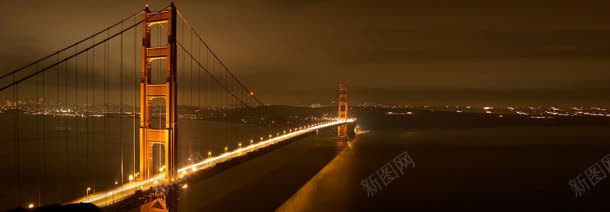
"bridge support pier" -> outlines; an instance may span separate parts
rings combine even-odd
[[[177,88],[176,83],[177,59],[176,24],[177,12],[175,7],[172,3],[168,8],[157,12],[150,12],[147,7],[144,14],[141,68],[140,97],[140,151],[139,175],[136,180],[140,181],[149,179],[157,173],[165,175],[165,183],[169,184],[173,184],[177,171],[176,165],[177,155],[176,151],[177,143],[176,123],[177,113]],[[140,207],[140,211],[176,211],[177,195],[176,189],[171,189],[165,198],[159,198]],[[165,124],[156,128],[151,127],[152,118],[153,100],[162,99],[165,103]],[[165,60],[166,68],[166,75],[165,82],[159,83],[153,83],[151,73],[153,60]],[[162,27],[167,30],[167,45],[151,47],[151,30],[153,26]],[[158,171],[154,169],[153,162],[154,160],[153,147],[158,144],[164,148],[163,158],[157,159],[163,162],[164,166],[160,167]]]
[[[338,109],[338,110],[338,120],[341,121],[347,121],[348,119],[348,88],[342,85],[339,85]],[[347,128],[347,124],[342,124],[337,127],[337,136],[340,138],[346,138],[348,137]]]

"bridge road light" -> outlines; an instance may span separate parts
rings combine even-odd
[[[114,181],[116,182],[113,184],[118,185],[118,181]]]
[[[250,142],[251,146],[253,143],[253,139],[251,139]]]
[[[224,150],[226,153],[228,149],[228,147],[225,147]]]
[[[212,153],[210,150],[208,153],[208,157],[211,157]]]
[[[240,143],[239,142],[238,147],[241,148],[242,144]]]
[[[133,181],[134,177],[133,175],[129,175],[129,179],[128,177],[129,181]]]
[[[88,196],[89,192],[91,189],[90,187],[87,187],[86,192],[86,196]]]
[[[30,205],[29,203],[27,207],[30,209],[34,208],[34,204],[32,203],[30,203]]]

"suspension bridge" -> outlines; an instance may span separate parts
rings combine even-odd
[[[0,76],[0,97],[3,101],[0,110],[2,125],[2,148],[9,152],[3,165],[12,172],[4,181],[7,185],[2,204],[17,208],[32,208],[52,203],[69,204],[90,203],[102,208],[125,210],[138,208],[142,211],[175,211],[178,192],[188,187],[187,180],[200,174],[236,160],[254,157],[281,144],[326,128],[337,127],[337,137],[343,139],[349,136],[347,124],[355,120],[348,118],[348,89],[344,86],[339,86],[337,110],[311,109],[281,114],[261,101],[252,89],[247,88],[213,51],[180,11],[173,4],[155,13],[146,8],[98,32],[52,54]]]

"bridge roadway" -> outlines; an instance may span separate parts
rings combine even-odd
[[[178,169],[178,176],[179,178],[184,178],[194,174],[202,170],[212,167],[216,164],[235,158],[243,156],[251,152],[268,147],[280,142],[285,141],[316,130],[328,127],[336,126],[342,124],[353,122],[353,118],[346,121],[336,121],[310,125],[285,134],[267,139],[260,142],[230,151],[214,157],[210,157],[203,160]],[[131,196],[138,190],[145,191],[159,185],[164,185],[168,182],[164,175],[160,174],[142,181],[134,181],[109,190],[99,192],[80,198],[68,203],[92,203],[99,207],[103,207],[125,199]],[[179,179],[174,182],[180,182],[180,179]]]

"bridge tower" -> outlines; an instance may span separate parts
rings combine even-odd
[[[153,170],[153,148],[156,144],[164,149],[163,158],[157,159],[163,161],[164,167],[159,169],[159,174],[164,174],[166,179],[170,184],[176,176],[177,169],[176,165],[177,155],[176,149],[177,145],[176,121],[177,115],[177,87],[176,83],[177,79],[177,71],[176,16],[177,12],[173,3],[168,8],[157,12],[150,12],[147,6],[144,13],[141,67],[140,98],[139,161],[139,175],[136,180],[146,180],[154,176],[156,170]],[[170,187],[170,191],[168,195],[165,199],[158,199],[140,207],[140,211],[175,211],[175,203],[173,195],[177,195],[176,191]],[[165,103],[165,124],[154,128],[151,124],[153,119],[152,108],[154,99],[162,99]],[[165,71],[166,69],[165,81],[161,83],[152,83],[151,71],[154,60],[165,60]],[[160,46],[151,46],[151,29],[154,27],[165,27],[167,34],[167,44]]]
[[[347,121],[348,119],[348,90],[346,86],[340,85],[339,86],[338,107],[338,120],[341,121]],[[348,137],[347,130],[347,124],[343,124],[338,126],[338,137],[341,138],[346,138]]]

